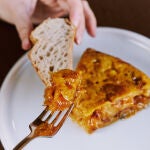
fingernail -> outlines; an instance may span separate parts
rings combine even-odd
[[[31,48],[31,46],[30,42],[28,38],[25,38],[22,43],[22,48],[25,50],[29,50],[27,49]]]
[[[92,35],[92,37],[96,37],[96,32],[93,32]]]
[[[96,37],[96,26],[95,29],[94,28],[92,36],[95,37]]]
[[[76,28],[78,25],[78,21],[76,20],[75,19],[73,23]]]
[[[75,16],[73,20],[72,18],[72,22],[76,28],[77,27],[78,27],[79,22],[78,18],[77,20]]]
[[[80,36],[76,38],[76,43],[79,45],[81,42],[81,37]]]

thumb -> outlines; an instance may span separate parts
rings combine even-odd
[[[18,32],[19,36],[21,40],[22,45],[22,49],[27,50],[31,48],[31,43],[29,37],[31,32],[33,28],[33,26],[31,20],[32,19],[23,19],[25,20],[21,20],[17,23],[16,24],[16,28]]]

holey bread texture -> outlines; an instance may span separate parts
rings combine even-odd
[[[31,34],[30,38],[33,44],[33,46],[28,55],[34,68],[35,68],[38,74],[46,86],[50,86],[51,85],[50,78],[50,72],[54,72],[58,71],[62,69],[72,69],[72,52],[74,40],[75,32],[75,28],[70,22],[68,19],[60,18],[55,18],[53,19],[49,18],[44,21],[31,32]]]

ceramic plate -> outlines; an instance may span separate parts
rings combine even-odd
[[[68,118],[64,125],[54,138],[37,138],[29,143],[24,149],[27,150],[61,150],[121,150],[150,150],[150,109],[149,107],[138,113],[136,115],[124,120],[121,120],[111,125],[104,128],[98,130],[91,135],[87,134],[84,130],[74,123]],[[29,61],[26,54],[22,57],[18,61],[10,71],[4,81],[1,88],[0,101],[0,134],[1,140],[6,150],[10,150],[21,140],[27,135],[28,135],[30,131],[28,127],[29,123],[33,121],[38,114],[44,109],[43,105],[43,100],[44,86],[36,74]],[[119,57],[124,60],[132,64],[143,71],[150,76],[150,40],[143,36],[133,32],[125,30],[113,28],[107,28],[103,27],[97,29],[97,34],[96,38],[92,38],[85,34],[83,41],[79,47],[75,45],[74,50],[73,59],[74,57],[74,65],[75,67],[81,55],[86,48],[90,47],[115,56]]]

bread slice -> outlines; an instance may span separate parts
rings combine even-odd
[[[60,18],[55,18],[53,19],[49,18],[44,21],[32,31],[30,38],[33,44],[33,48],[30,50],[28,55],[34,68],[35,68],[38,74],[46,86],[50,86],[51,85],[50,78],[50,73],[48,72],[55,72],[62,69],[72,69],[72,50],[74,41],[75,31],[75,27],[70,23],[68,19]]]

